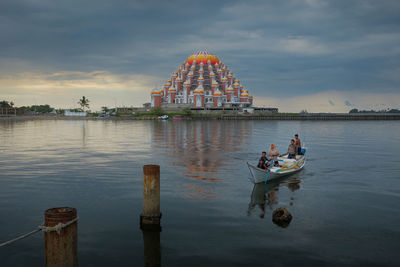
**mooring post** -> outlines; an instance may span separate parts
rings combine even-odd
[[[143,210],[140,216],[140,223],[142,229],[144,225],[160,225],[161,214],[160,211],[160,165],[144,165],[143,168],[144,179],[143,182]]]
[[[45,267],[74,267],[78,266],[77,253],[77,221],[57,231],[53,231],[45,232]],[[76,208],[64,207],[52,208],[45,211],[45,227],[54,227],[60,223],[65,224],[77,218],[77,212]]]

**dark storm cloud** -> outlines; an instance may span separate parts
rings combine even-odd
[[[387,78],[387,72],[395,76],[399,72],[400,52],[400,28],[400,1],[343,0],[339,1],[224,1],[102,1],[98,0],[84,1],[60,1],[42,0],[28,1],[2,0],[0,4],[0,72],[31,70],[47,72],[67,70],[90,72],[96,70],[106,70],[117,74],[132,73],[162,77],[166,79],[191,52],[206,49],[217,54],[235,73],[253,94],[266,97],[279,94],[293,95],[315,93],[328,90],[378,92],[398,92],[399,80]]]

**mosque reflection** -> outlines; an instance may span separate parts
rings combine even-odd
[[[205,183],[216,183],[221,180],[217,177],[217,172],[224,168],[229,168],[230,161],[228,153],[240,151],[246,143],[247,136],[251,134],[252,130],[252,124],[247,121],[224,121],[209,120],[205,121],[181,121],[177,122],[171,121],[165,122],[161,121],[153,124],[153,128],[152,145],[156,151],[164,151],[166,157],[173,165],[183,167],[185,171],[184,176],[194,181],[206,182],[202,184],[197,183],[186,187],[190,190],[195,190],[196,194],[188,194],[188,197],[213,198],[214,196],[211,191],[210,186],[207,187]]]
[[[268,182],[267,184],[263,183],[258,183],[254,185],[251,195],[251,200],[249,204],[247,213],[249,217],[256,210],[260,211],[259,217],[263,219],[268,209],[272,212],[274,206],[280,202],[278,197],[279,193],[279,189],[282,187],[287,187],[292,193],[289,204],[290,206],[294,206],[294,196],[293,192],[300,189],[300,183],[301,181],[297,178],[298,174],[293,175],[293,176],[280,179],[273,181]]]

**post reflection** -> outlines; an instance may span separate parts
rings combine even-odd
[[[248,206],[247,215],[250,216],[254,212],[257,207],[260,211],[259,217],[263,219],[265,216],[266,210],[267,208],[272,211],[274,205],[277,205],[279,202],[278,194],[279,192],[279,188],[285,186],[292,192],[292,196],[290,198],[290,205],[292,206],[294,203],[294,197],[293,192],[300,189],[300,180],[295,177],[297,176],[292,176],[289,180],[285,179],[285,180],[280,179],[276,181],[271,181],[266,184],[262,183],[258,183],[254,185],[251,195],[251,199]]]
[[[144,266],[147,267],[156,267],[161,266],[161,255],[160,234],[161,230],[160,226],[146,226],[142,228],[144,247]]]

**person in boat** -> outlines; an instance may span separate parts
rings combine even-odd
[[[264,151],[263,150],[261,158],[259,159],[258,168],[264,169],[268,169],[269,165],[270,167],[270,161],[269,163],[268,159],[266,155],[268,154]]]
[[[277,161],[278,159],[279,152],[275,144],[271,144],[269,151],[269,157],[273,159],[271,160]]]
[[[293,139],[291,139],[291,143],[289,144],[288,151],[288,159],[296,159],[296,149],[295,140]]]
[[[271,144],[269,151],[270,160],[274,161],[273,162],[273,166],[277,167],[281,167],[283,166],[279,165],[278,159],[279,151],[276,146],[275,144]]]
[[[264,163],[269,160],[267,158],[267,153],[264,151],[263,150],[261,158],[259,159],[263,161],[263,163]]]
[[[264,161],[260,159],[258,164],[257,167],[261,169],[267,169],[267,168]]]
[[[296,154],[298,155],[302,155],[301,148],[301,142],[298,136],[298,134],[295,134],[295,138]]]

